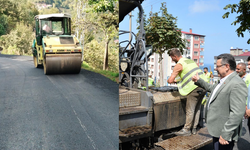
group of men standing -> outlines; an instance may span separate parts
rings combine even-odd
[[[239,67],[239,63],[236,70],[236,63],[234,57],[230,54],[222,54],[217,57],[216,66],[215,70],[217,71],[220,78],[219,82],[210,85],[207,80],[212,76],[206,73],[204,68],[205,74],[201,70],[193,60],[182,57],[181,52],[177,49],[172,49],[169,54],[173,61],[177,63],[173,70],[173,72],[168,80],[168,83],[176,83],[175,77],[182,78],[177,84],[180,94],[187,97],[186,106],[186,122],[184,126],[180,131],[176,132],[176,135],[187,136],[197,133],[197,127],[199,119],[201,103],[206,91],[211,93],[208,99],[205,110],[205,115],[208,131],[213,138],[213,144],[214,150],[232,150],[234,146],[234,142],[237,141],[240,136],[242,127],[242,119],[244,115],[246,118],[250,117],[250,109],[247,107],[246,102],[248,95],[248,85],[250,82],[250,76],[245,73],[241,73],[242,69]],[[248,65],[250,69],[250,58],[249,56]],[[241,66],[244,72],[244,66],[242,63]],[[245,77],[246,82],[241,78]],[[248,120],[248,127],[249,125],[249,119]]]

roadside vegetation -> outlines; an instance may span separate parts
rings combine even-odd
[[[114,72],[106,70],[95,69],[89,66],[90,65],[85,62],[83,62],[82,67],[83,69],[98,73],[99,74],[100,74],[108,78],[113,81],[118,83],[119,81],[119,73]]]

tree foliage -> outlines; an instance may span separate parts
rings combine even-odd
[[[31,55],[32,53],[31,45],[32,45],[33,40],[35,37],[34,33],[32,32],[32,28],[30,25],[29,28],[26,24],[22,23],[17,23],[16,28],[9,33],[9,34],[1,36],[0,39],[0,44],[3,48],[3,52],[6,53],[11,54],[22,55],[26,54]]]
[[[44,9],[43,9],[39,11],[40,13],[40,15],[45,14],[51,14],[56,13],[60,13],[58,8],[54,7],[56,6],[54,4],[52,8]]]
[[[91,5],[91,9],[89,9],[95,12],[104,12],[108,11],[113,12],[115,11],[115,4],[119,1],[117,0],[88,0],[88,4]]]
[[[27,54],[31,54],[31,48],[32,42],[34,38],[33,28],[34,26],[34,16],[38,14],[38,10],[35,8],[34,4],[31,3],[26,0],[21,0],[17,2],[13,0],[0,0],[0,46],[3,48],[4,52],[14,54],[22,55]]]
[[[0,29],[0,36],[4,34],[8,34],[12,29],[15,29],[16,25],[16,23],[21,22],[22,22],[28,25],[34,26],[34,16],[38,14],[38,10],[35,7],[35,5],[29,2],[24,1],[26,0],[20,0],[24,2],[17,2],[13,0],[0,0]],[[3,31],[1,31],[1,30],[5,30]]]
[[[228,18],[230,13],[233,14],[233,13],[237,13],[239,15],[235,18],[237,19],[231,23],[231,25],[235,25],[239,24],[240,25],[236,30],[238,36],[244,37],[243,31],[244,33],[247,29],[250,33],[250,0],[239,0],[241,1],[237,4],[229,4],[224,7],[224,11],[225,10],[229,9],[229,11],[225,13],[222,17],[224,18],[222,19]],[[250,39],[248,39],[247,43],[250,44]]]
[[[8,25],[7,16],[5,15],[1,15],[0,18],[0,23],[1,21],[0,26],[0,36],[6,34]]]
[[[153,46],[153,52],[156,52],[160,54],[160,62],[162,58],[162,54],[166,51],[170,50],[172,48],[179,48],[182,52],[185,47],[185,42],[186,41],[181,38],[181,29],[177,27],[177,18],[172,15],[173,14],[168,14],[166,6],[163,2],[159,12],[154,13],[150,12],[149,19],[148,17],[146,28],[145,26],[146,36],[146,40],[147,44],[149,44]]]
[[[84,46],[84,50],[86,55],[90,49],[90,48],[87,43],[91,43],[93,39],[103,45],[97,47],[101,47],[103,48],[98,50],[103,53],[102,57],[97,57],[102,59],[103,70],[107,70],[118,71],[118,50],[117,52],[118,47],[117,46],[114,42],[118,37],[118,26],[119,22],[118,15],[118,3],[113,4],[114,6],[113,11],[108,10],[104,11],[95,11],[93,6],[94,4],[89,5],[89,3],[85,3],[84,11],[83,13],[79,13],[78,11],[78,15],[74,16],[73,21],[73,28],[79,32],[80,33],[79,29],[80,30],[84,30],[85,39]],[[94,59],[89,59],[89,60],[94,61],[98,61],[96,57],[93,57],[93,55],[89,55],[84,58],[88,57],[92,57]],[[79,14],[84,14],[83,17],[79,18]],[[86,60],[88,64],[92,64],[86,59],[84,60]],[[116,50],[116,53],[113,53],[114,50]],[[82,7],[78,7],[79,10]]]

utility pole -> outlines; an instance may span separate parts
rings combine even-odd
[[[130,33],[129,36],[129,41],[133,40],[132,39],[132,12],[130,12],[129,16],[130,18],[129,25],[129,29]],[[129,46],[129,49],[131,49],[131,43]]]
[[[84,19],[85,21],[85,16],[86,18],[84,10],[86,6],[86,4],[80,0],[77,0],[76,3],[77,10],[75,11],[77,11],[76,22],[77,27],[76,28],[76,36],[79,40],[83,48],[84,48],[84,32],[85,28],[80,26],[81,19]],[[83,62],[83,58],[82,56],[82,60]],[[84,52],[84,49],[83,50]]]

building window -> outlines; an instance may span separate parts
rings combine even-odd
[[[154,58],[151,58],[151,62],[154,62]]]
[[[194,62],[198,63],[198,60],[196,59],[194,59]]]
[[[195,36],[194,38],[195,40],[199,40],[199,36]]]
[[[200,40],[203,41],[204,41],[204,37],[200,37]]]
[[[196,51],[194,51],[194,56],[198,56],[198,52]]]
[[[153,75],[153,71],[151,71],[152,76]]]
[[[199,44],[194,44],[194,48],[199,48]]]
[[[186,35],[186,39],[191,39],[191,35]]]
[[[153,67],[155,66],[151,65],[151,69],[153,69]]]

